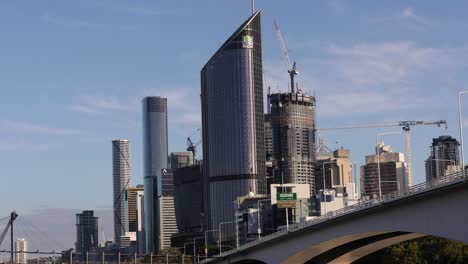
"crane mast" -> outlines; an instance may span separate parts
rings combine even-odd
[[[329,130],[352,129],[361,128],[374,128],[385,127],[398,126],[402,127],[403,131],[405,134],[405,141],[407,156],[407,175],[408,187],[412,186],[412,157],[411,138],[410,134],[411,130],[411,126],[426,125],[437,125],[438,127],[445,126],[445,129],[447,129],[447,124],[446,120],[439,120],[437,121],[409,121],[387,122],[383,123],[360,125],[348,126],[325,128],[317,128],[316,130],[326,131]]]
[[[289,56],[289,52],[287,48],[285,43],[284,38],[281,32],[278,24],[275,18],[274,23],[274,25],[276,33],[280,43],[284,58],[287,65],[289,76],[290,74],[291,89],[291,93],[295,93],[294,76],[298,74],[299,73],[296,69],[296,62],[294,61],[293,65],[291,65],[291,61]]]

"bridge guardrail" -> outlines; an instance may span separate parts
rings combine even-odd
[[[252,241],[242,245],[238,248],[227,251],[218,256],[226,256],[236,252],[277,238],[320,223],[355,212],[377,206],[383,203],[398,199],[433,189],[442,187],[444,185],[449,184],[460,179],[465,179],[466,181],[468,175],[462,171],[459,171],[428,182],[424,182],[411,186],[406,191],[399,191],[388,193],[379,197],[371,199],[361,199],[356,204],[344,207],[344,208],[330,212],[326,214],[311,220],[296,224],[291,224],[288,230],[284,229],[259,238],[259,239]]]

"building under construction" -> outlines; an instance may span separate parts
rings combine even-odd
[[[282,183],[309,184],[311,194],[315,192],[315,132],[315,97],[306,95],[292,90],[291,92],[270,94],[268,95],[269,111],[269,119],[271,127],[272,145],[272,158],[274,165],[274,177],[273,181],[276,183]]]

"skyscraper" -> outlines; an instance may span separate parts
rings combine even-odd
[[[228,221],[234,221],[233,203],[239,196],[243,196],[251,192],[259,194],[266,193],[264,133],[263,92],[261,35],[260,13],[258,10],[240,26],[217,51],[206,64],[201,71],[201,86],[203,150],[204,184],[208,185],[208,197],[204,200],[209,209],[209,229],[218,229],[218,223]],[[234,230],[223,230],[223,234],[232,235]]]
[[[146,248],[147,253],[159,251],[160,247],[159,243],[160,227],[159,207],[158,198],[161,194],[161,189],[162,185],[161,178],[161,173],[162,169],[167,168],[168,156],[168,136],[167,113],[167,99],[160,97],[145,97],[142,101],[143,131],[143,141],[144,177],[144,194],[145,226]]]
[[[306,95],[299,92],[289,92],[287,93],[277,93],[269,95],[269,99],[271,111],[270,116],[271,121],[273,157],[276,169],[275,174],[276,178],[274,182],[279,183],[308,184],[312,195],[315,191],[315,97]]]
[[[78,258],[84,259],[86,252],[94,253],[99,244],[98,231],[98,217],[94,217],[94,213],[91,209],[83,212],[80,214],[76,214],[76,228],[77,232],[76,249],[75,248],[76,253],[79,253]]]
[[[112,141],[113,170],[113,193],[114,227],[114,238],[116,243],[120,244],[120,237],[124,235],[126,223],[125,210],[125,199],[124,201],[125,190],[130,184],[130,148],[129,141],[125,139],[117,139]]]
[[[125,195],[125,206],[126,226],[125,230],[127,235],[129,235],[132,237],[136,237],[137,243],[137,253],[144,253],[144,247],[143,223],[143,202],[144,196],[143,189],[143,185],[139,185],[135,187],[130,187],[126,188]],[[130,234],[127,233],[128,231]]]
[[[161,173],[162,186],[161,193],[158,198],[159,208],[160,227],[159,242],[160,249],[163,249],[171,247],[171,236],[178,232],[175,209],[174,198],[174,177],[172,169],[163,169]]]
[[[16,253],[16,263],[19,264],[27,264],[28,260],[28,253],[26,253],[28,250],[28,241],[23,238],[16,240],[15,247],[17,252]]]
[[[426,181],[434,180],[444,176],[448,172],[452,171],[456,171],[460,169],[460,164],[459,149],[460,143],[455,139],[450,136],[446,135],[437,138],[433,138],[431,148],[431,152],[428,159],[426,161]]]

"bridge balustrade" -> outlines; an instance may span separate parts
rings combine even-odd
[[[227,256],[237,251],[246,249],[267,241],[275,239],[311,226],[331,220],[349,214],[357,212],[381,205],[381,204],[396,200],[406,196],[415,195],[418,193],[427,191],[435,188],[439,188],[459,180],[467,180],[466,172],[460,171],[459,172],[455,172],[434,180],[417,184],[409,187],[405,192],[399,191],[388,193],[378,198],[360,200],[357,204],[348,206],[338,210],[330,212],[317,218],[297,224],[290,225],[289,230],[284,229],[259,238],[259,239],[249,242],[240,246],[239,248],[230,250],[222,253],[221,256]]]

